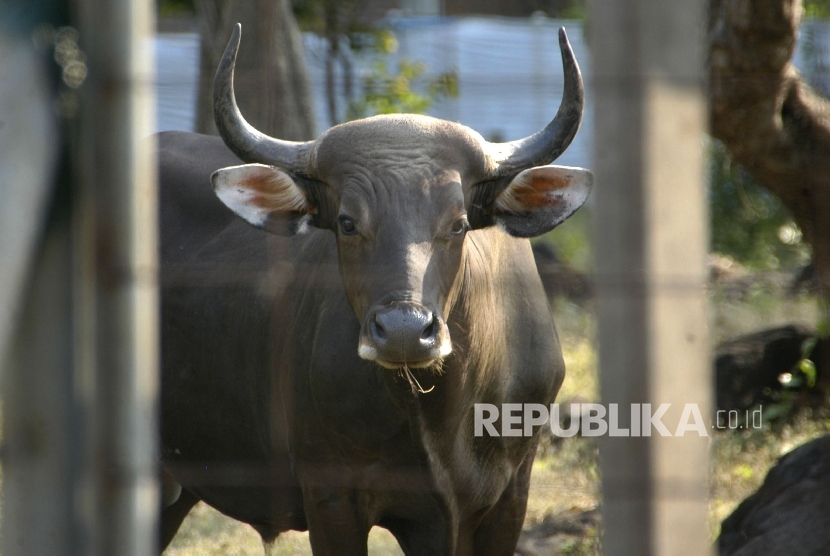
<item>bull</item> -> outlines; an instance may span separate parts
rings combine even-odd
[[[220,138],[174,132],[159,135],[162,290],[162,368],[161,431],[164,496],[161,543],[165,547],[198,499],[259,531],[267,549],[284,530],[308,530],[314,554],[367,554],[367,533],[375,524],[391,531],[406,554],[485,555],[513,554],[526,511],[530,472],[540,436],[538,425],[529,436],[475,436],[474,404],[552,403],[565,375],[560,346],[528,240],[554,228],[583,204],[592,186],[592,173],[583,169],[550,165],[570,144],[580,125],[584,102],[583,79],[563,29],[559,35],[565,78],[563,97],[555,118],[543,130],[518,141],[492,144],[464,125],[418,115],[383,115],[334,126],[312,142],[292,142],[265,136],[246,123],[234,101],[233,74],[241,30],[237,25],[217,71],[213,98]]]

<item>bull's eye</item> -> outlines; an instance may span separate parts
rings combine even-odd
[[[466,218],[462,218],[455,221],[452,226],[451,231],[451,235],[455,236],[459,236],[464,234],[468,230],[469,226]]]
[[[338,216],[338,221],[340,230],[343,235],[353,235],[357,233],[356,223],[349,217],[344,215]]]

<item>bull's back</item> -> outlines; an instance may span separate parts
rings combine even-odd
[[[296,509],[274,504],[293,504],[293,482],[283,444],[270,431],[281,431],[279,409],[272,406],[274,334],[272,314],[273,301],[267,288],[268,262],[265,233],[242,222],[215,197],[209,178],[215,169],[242,163],[225,147],[220,138],[173,132],[159,135],[159,166],[162,362],[161,431],[164,462],[181,484],[227,514],[250,523],[275,522]]]
[[[159,193],[160,254],[162,264],[185,261],[230,224],[236,216],[214,195],[209,176],[218,168],[241,164],[240,160],[226,147],[220,138],[183,132],[166,132],[158,135]]]

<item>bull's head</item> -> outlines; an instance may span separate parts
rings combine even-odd
[[[582,77],[563,29],[559,34],[565,74],[565,89],[560,107],[552,123],[532,136],[507,143],[490,143],[465,126],[424,116],[402,115],[378,116],[335,126],[314,141],[292,142],[268,137],[253,129],[241,116],[233,94],[233,71],[241,35],[237,25],[218,69],[214,86],[214,104],[217,126],[228,148],[249,164],[219,170],[211,177],[218,197],[250,224],[281,235],[304,233],[311,227],[332,231],[336,236],[341,277],[350,303],[362,327],[357,348],[359,356],[388,368],[431,366],[453,351],[446,321],[461,279],[467,234],[496,225],[511,235],[530,238],[547,232],[570,216],[588,198],[593,174],[583,169],[547,165],[567,148],[580,126],[584,101]]]

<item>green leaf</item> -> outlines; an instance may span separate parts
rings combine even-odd
[[[735,475],[743,479],[751,479],[754,475],[754,471],[752,467],[747,464],[738,464],[733,471]]]
[[[378,51],[383,54],[392,54],[398,50],[399,44],[395,35],[391,30],[383,30],[378,33],[376,43]]]
[[[369,74],[363,77],[363,96],[350,102],[347,113],[348,119],[355,119],[378,114],[403,113],[425,113],[436,100],[457,96],[458,89],[456,73],[446,73],[430,79],[426,79],[428,68],[426,63],[404,59],[399,60],[396,73],[390,73],[388,62],[384,58],[373,63]]]
[[[804,10],[805,16],[824,19],[830,19],[830,1],[826,0],[804,0]]]
[[[814,362],[810,359],[804,358],[799,362],[798,366],[800,371],[805,375],[808,387],[812,388],[815,386],[817,377],[817,370]]]

